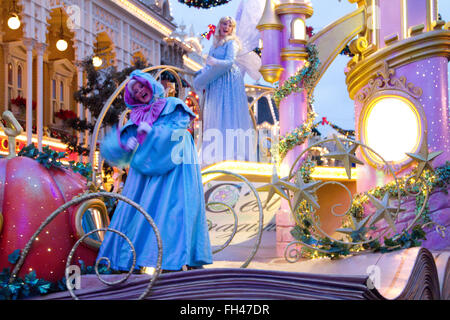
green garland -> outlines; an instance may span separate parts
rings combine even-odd
[[[307,114],[307,118],[304,123],[299,126],[292,131],[288,133],[284,136],[279,137],[278,143],[273,144],[271,148],[271,152],[276,162],[281,162],[290,150],[299,145],[303,144],[309,136],[314,128],[318,127],[319,123],[314,124],[314,121],[317,115],[313,111]]]
[[[41,164],[48,169],[52,167],[61,168],[68,168],[61,161],[61,159],[67,157],[67,152],[58,152],[51,149],[50,147],[46,146],[43,147],[42,151],[39,151],[33,143],[32,143],[24,147],[19,151],[18,156],[28,157],[35,160]],[[80,162],[70,161],[69,164],[69,168],[73,171],[79,173],[87,179],[90,180],[92,176],[92,167],[90,163],[85,164]]]
[[[312,93],[314,89],[317,80],[319,76],[319,72],[320,61],[318,57],[318,52],[316,46],[312,44],[306,46],[306,50],[308,55],[307,61],[302,69],[300,69],[297,73],[286,80],[275,92],[273,97],[277,105],[286,97],[295,92],[300,92],[305,89],[308,97],[308,103],[310,107],[313,101],[313,97]]]
[[[431,220],[428,215],[429,210],[425,210],[421,218],[421,222],[412,228],[410,232],[404,231],[390,238],[385,237],[383,246],[377,239],[362,245],[355,245],[345,244],[334,241],[327,237],[314,237],[313,221],[317,221],[311,206],[304,201],[294,214],[296,225],[291,231],[292,237],[319,250],[315,250],[307,247],[302,247],[302,256],[306,258],[316,258],[325,257],[334,259],[361,251],[368,250],[375,252],[389,252],[395,250],[413,247],[421,245],[421,240],[426,240],[426,234],[422,227]],[[415,192],[426,188],[429,192],[439,190],[447,193],[447,188],[450,183],[450,161],[446,165],[436,168],[434,175],[429,171],[423,172],[423,184],[416,186]],[[363,206],[368,201],[368,197],[364,194],[356,194],[353,199],[350,214],[358,220],[363,218],[364,209]],[[391,197],[398,197],[398,190],[394,181],[384,186],[375,188],[367,192],[378,198],[382,198],[387,191]],[[356,242],[361,241],[366,233],[374,228],[362,228],[350,234],[351,242]],[[308,175],[312,170],[310,164],[306,163],[300,169],[305,182],[306,183],[312,179]],[[426,196],[423,192],[416,195],[416,213],[421,209]],[[405,190],[406,186],[407,176],[399,180],[399,188],[402,196],[408,195]],[[350,216],[349,219],[343,222],[343,228],[347,228],[350,224]]]
[[[52,282],[42,279],[37,278],[36,273],[34,270],[29,273],[22,278],[17,276],[10,284],[9,282],[11,277],[10,268],[5,268],[0,274],[0,300],[14,300],[27,298],[35,296],[44,295],[68,290],[66,285],[66,281],[65,277],[56,282]],[[82,275],[87,274],[96,274],[94,266],[86,266],[82,260],[78,260],[80,267],[80,271]],[[21,251],[18,249],[8,255],[8,262],[12,264],[16,264],[20,256]],[[112,272],[104,265],[100,265],[98,269],[100,274],[111,274]]]
[[[303,68],[294,75],[289,78],[275,91],[273,97],[278,107],[283,99],[295,92],[306,91],[307,97],[308,110],[313,110],[312,106],[313,100],[313,91],[319,75],[318,70],[320,63],[317,49],[315,45],[307,45],[306,49],[308,54],[308,58]],[[303,144],[310,135],[313,129],[317,128],[320,123],[314,124],[314,121],[317,115],[314,111],[310,111],[305,122],[284,136],[280,137],[278,142],[271,147],[271,152],[276,162],[281,162],[290,150],[299,145]]]

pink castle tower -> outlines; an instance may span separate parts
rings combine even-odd
[[[450,24],[439,20],[437,0],[348,0],[358,6],[354,12],[333,22],[308,41],[305,35],[305,20],[314,14],[310,0],[267,0],[265,10],[258,26],[263,40],[262,63],[261,73],[266,81],[282,83],[302,68],[307,58],[306,43],[316,44],[322,64],[320,70],[321,76],[339,52],[348,44],[354,55],[345,70],[348,92],[355,105],[355,119],[356,139],[366,145],[357,155],[367,165],[357,167],[357,192],[364,192],[374,187],[383,185],[394,178],[388,171],[388,165],[393,168],[397,177],[409,172],[416,166],[415,161],[405,153],[418,153],[428,146],[428,152],[443,151],[433,162],[434,167],[444,164],[450,157],[448,94],[448,59],[450,55]],[[284,135],[305,122],[308,110],[306,93],[302,92],[289,95],[280,102],[280,136]],[[282,256],[286,246],[292,239],[290,231],[295,224],[287,202],[282,200],[281,210],[277,213],[277,255]],[[306,146],[302,145],[289,151],[281,166],[280,175],[287,176],[287,170]]]
[[[366,28],[350,47],[355,55],[348,65],[346,80],[350,97],[355,101],[355,126],[358,140],[372,148],[394,167],[397,176],[409,171],[415,166],[412,160],[406,153],[417,153],[427,141],[430,152],[443,150],[443,153],[432,162],[435,167],[443,164],[450,159],[449,113],[448,106],[448,59],[450,55],[450,32],[445,22],[438,19],[437,0],[370,0],[358,2],[358,6],[366,6]],[[381,185],[393,178],[380,172],[384,165],[383,161],[372,152],[364,151],[362,156],[369,165],[361,167],[357,184],[359,193],[365,191],[377,185]]]
[[[450,160],[450,148],[448,86],[448,62],[450,55],[450,24],[440,20],[437,0],[368,0],[358,2],[358,7],[364,7],[366,14],[366,28],[350,46],[351,50],[355,55],[347,66],[346,79],[349,94],[355,103],[356,139],[367,145],[384,158],[394,169],[396,177],[401,177],[415,168],[417,163],[405,153],[415,154],[420,153],[443,151],[431,162],[434,168],[443,165]],[[386,169],[385,163],[373,152],[364,150],[358,156],[366,161],[367,165],[359,167],[357,186],[358,192],[363,192],[392,180],[393,176]],[[428,216],[432,222],[444,228],[450,226],[450,206],[448,195],[438,190],[430,195]],[[450,244],[450,235],[446,232],[444,238],[441,233],[430,226],[427,230],[427,240],[421,244],[429,249],[444,249]],[[415,199],[407,199],[401,206],[407,211],[397,220],[399,230],[415,216]]]
[[[263,15],[257,27],[261,32],[263,42],[262,65],[261,72],[265,80],[273,83],[277,81],[283,82],[298,72],[305,64],[307,58],[306,43],[307,45],[305,20],[313,15],[313,9],[309,0],[281,0],[277,3],[267,0]],[[282,136],[304,123],[307,117],[308,107],[306,93],[303,91],[299,93],[293,93],[281,101],[279,106],[280,114],[280,135]],[[287,201],[283,199],[281,203],[281,207],[276,216],[277,232],[277,256],[283,256],[285,248],[293,239],[289,232],[295,224]],[[281,175],[286,175],[296,159],[305,147],[298,146],[288,152],[281,166]]]

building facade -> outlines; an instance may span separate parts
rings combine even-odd
[[[183,68],[186,54],[193,50],[181,41],[171,41],[171,34],[177,29],[170,11],[169,0],[19,0],[1,0],[0,67],[0,85],[4,87],[0,92],[0,112],[11,109],[23,126],[24,134],[17,140],[25,145],[35,141],[39,148],[47,144],[64,148],[52,133],[66,130],[55,115],[63,110],[72,112],[82,119],[92,120],[89,112],[74,100],[73,94],[85,81],[79,62],[89,56],[98,56],[99,68],[114,66],[119,70],[131,65],[135,58],[145,58],[150,65],[168,64]],[[16,14],[16,21],[10,20]],[[83,138],[88,142],[88,137]]]

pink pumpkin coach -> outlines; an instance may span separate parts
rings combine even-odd
[[[8,260],[8,255],[18,249],[23,250],[27,243],[49,215],[77,195],[86,191],[86,179],[78,173],[64,168],[47,168],[35,160],[25,157],[15,157],[10,159],[4,158],[0,160],[0,269],[15,267]],[[68,208],[55,217],[39,234],[33,242],[18,276],[22,277],[34,270],[37,277],[50,281],[57,281],[63,278],[66,263],[69,253],[79,237],[88,232],[82,229],[82,221],[84,212],[91,206],[86,203]],[[87,244],[80,245],[73,256],[72,264],[78,263],[78,259],[84,261],[86,265],[93,265],[96,259],[99,242],[87,237]],[[98,200],[92,199],[97,207],[103,221],[109,222],[105,207],[102,211]]]

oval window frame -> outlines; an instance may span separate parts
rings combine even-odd
[[[371,147],[368,143],[367,139],[366,124],[371,111],[378,101],[387,98],[393,98],[401,100],[412,110],[417,120],[418,127],[418,138],[413,149],[406,152],[414,153],[419,150],[423,142],[425,133],[427,132],[427,123],[424,111],[420,102],[408,95],[407,95],[400,91],[394,90],[383,90],[372,96],[371,99],[366,102],[362,108],[359,119],[358,129],[358,138],[362,143]],[[367,162],[373,167],[378,168],[384,163],[375,156],[363,148],[362,155]],[[398,161],[388,161],[399,168],[398,171],[410,165],[413,160],[405,154],[404,158]]]

